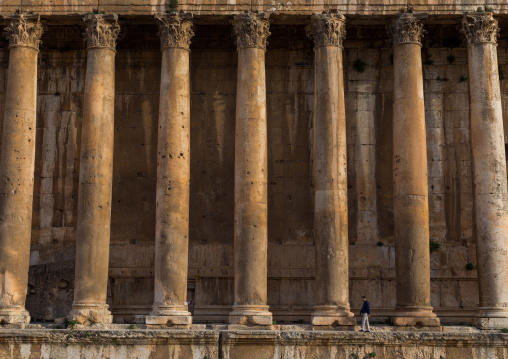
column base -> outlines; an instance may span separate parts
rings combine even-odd
[[[395,326],[410,326],[433,327],[440,327],[440,319],[433,313],[431,307],[430,310],[401,311],[397,311],[392,317],[392,321]]]
[[[336,306],[316,306],[311,316],[311,324],[315,326],[356,326],[356,320],[353,313],[349,311],[349,309],[340,308]]]
[[[68,320],[77,322],[80,324],[87,326],[94,324],[111,324],[113,321],[113,317],[108,309],[109,306],[106,304],[100,303],[92,303],[74,302],[71,310],[68,316]]]
[[[156,302],[153,306],[153,310],[150,315],[146,316],[145,321],[147,325],[165,326],[186,325],[192,325],[192,317],[190,312],[188,312],[188,307],[186,303],[179,305]]]
[[[477,328],[482,329],[499,329],[508,328],[508,309],[492,308],[480,307],[476,318],[474,322]]]
[[[261,305],[233,305],[233,311],[229,315],[229,324],[244,325],[250,325],[271,326],[273,323],[272,313],[268,311],[269,306]]]
[[[13,306],[11,307],[6,307],[0,308],[0,324],[26,324],[30,323],[31,318],[28,311],[26,311],[23,307],[17,306]]]

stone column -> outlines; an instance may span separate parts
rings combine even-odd
[[[265,62],[266,39],[270,34],[267,14],[246,13],[235,17],[232,23],[234,36],[238,50],[238,61],[235,142],[235,214],[234,237],[235,289],[235,302],[228,321],[233,324],[272,325],[272,316],[267,307],[267,136],[266,109]]]
[[[344,325],[353,326],[357,323],[350,310],[348,284],[348,236],[346,123],[343,75],[342,42],[345,37],[345,17],[338,14],[313,15],[307,29],[307,35],[314,40],[315,64],[313,142],[314,214],[314,237],[316,248],[316,270],[315,303],[312,319],[312,325]]]
[[[430,300],[430,267],[427,156],[422,66],[421,53],[421,38],[423,34],[423,25],[420,20],[421,16],[417,16],[411,13],[402,13],[392,24],[390,30],[393,40],[394,89],[393,146],[394,213],[396,261],[396,311],[392,319],[395,325],[404,326],[440,326],[440,321],[432,311]]]
[[[190,39],[194,34],[192,30],[192,14],[173,13],[156,17],[159,25],[162,53],[159,113],[156,215],[155,262],[154,274],[155,278],[155,295],[152,314],[146,317],[146,324],[152,325],[181,324],[192,324],[192,318],[186,302],[187,289],[189,215],[190,167],[190,100],[189,51]]]
[[[69,318],[85,325],[96,323],[111,323],[112,317],[106,305],[109,256],[113,162],[114,132],[115,61],[117,36],[120,30],[116,15],[94,15],[85,15],[87,50],[87,62],[82,125],[76,243],[76,258],[74,300]]]
[[[474,175],[474,198],[479,295],[480,299],[476,323],[479,328],[488,329],[508,328],[508,194],[501,97],[497,57],[497,38],[499,30],[497,21],[493,19],[492,13],[473,13],[464,17],[462,30],[466,36],[468,45],[468,52],[470,95],[470,130]]]
[[[37,60],[41,35],[43,31],[38,15],[29,15],[20,13],[11,17],[9,26],[5,29],[9,42],[9,64],[8,68],[0,169],[0,324],[19,323],[29,323],[30,319],[29,313],[24,309],[27,290],[31,234],[35,152],[37,80]]]

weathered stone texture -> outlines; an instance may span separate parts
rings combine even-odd
[[[305,37],[304,26],[272,24],[266,57],[268,164],[268,302],[276,320],[308,320],[314,301],[313,191],[311,173],[314,60],[313,43]],[[229,25],[197,24],[190,55],[191,104],[191,139],[188,296],[197,321],[226,320],[233,301],[234,142],[237,56]],[[390,316],[395,304],[392,159],[393,78],[392,53],[384,26],[351,24],[343,47],[348,156],[348,176],[350,299],[354,312],[359,310],[358,296],[366,294],[380,317]],[[431,253],[431,304],[443,321],[469,322],[478,302],[476,270],[466,270],[466,263],[477,265],[473,221],[472,169],[470,151],[467,51],[454,24],[449,26],[427,26],[422,51],[427,142],[430,239],[441,244],[441,249]],[[38,88],[35,181],[31,258],[27,307],[36,319],[50,319],[62,316],[59,306],[70,306],[72,298],[79,158],[85,75],[85,47],[79,26],[49,26],[43,38],[38,69]],[[110,261],[108,298],[113,314],[131,320],[134,314],[148,314],[153,301],[153,278],[155,225],[157,136],[161,56],[156,24],[139,26],[127,23],[127,36],[119,43],[116,61],[115,127]],[[499,41],[498,62],[505,77],[501,84],[505,138],[507,144],[508,92],[507,28],[503,27]],[[8,52],[4,41],[0,46],[0,123],[3,117]]]

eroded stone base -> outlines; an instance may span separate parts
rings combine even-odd
[[[24,309],[16,308],[5,308],[0,310],[0,324],[28,324],[31,318],[30,317],[29,312]]]
[[[146,316],[145,321],[147,325],[161,326],[182,325],[192,325],[192,315],[188,312],[178,312],[173,315],[154,315]]]
[[[499,329],[508,328],[508,317],[480,317],[476,318],[475,323],[476,327],[480,329]]]
[[[75,321],[80,324],[86,326],[97,324],[111,324],[113,321],[113,317],[108,309],[108,304],[97,304],[73,303],[73,308],[69,314],[68,319],[71,321]]]
[[[405,316],[393,316],[392,321],[395,326],[399,326],[406,327],[410,326],[421,327],[437,327],[441,326],[439,318],[435,317],[431,317]]]
[[[263,306],[233,306],[233,311],[229,315],[229,324],[243,325],[248,326],[248,325],[259,326],[271,326],[273,323],[272,313],[268,311],[268,306]]]

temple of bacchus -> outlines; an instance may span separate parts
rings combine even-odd
[[[508,300],[508,2],[504,0],[475,1],[217,0],[144,1],[114,0],[3,0],[0,4],[0,252],[0,358],[14,358],[343,358],[375,354],[383,358],[508,358]],[[362,295],[371,302],[373,333],[357,333]]]

